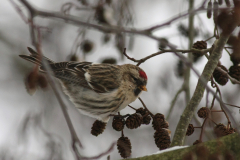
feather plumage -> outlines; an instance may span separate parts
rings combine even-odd
[[[46,57],[42,56],[49,64],[55,77],[59,79],[63,87],[64,91],[75,105],[82,113],[100,120],[107,122],[110,114],[114,114],[118,112],[124,108],[138,97],[147,83],[147,77],[144,71],[140,68],[134,65],[128,64],[124,65],[102,64],[94,64],[90,62],[58,62],[56,63]],[[20,55],[20,57],[33,63],[39,65],[40,71],[45,72],[44,68],[37,52],[30,48],[28,48],[30,55]]]

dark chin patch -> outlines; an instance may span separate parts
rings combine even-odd
[[[141,92],[142,91],[138,88],[137,87],[134,91],[135,96],[138,96]]]

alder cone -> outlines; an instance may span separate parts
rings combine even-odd
[[[120,137],[117,142],[117,148],[122,158],[126,158],[130,156],[131,154],[131,150],[132,146],[131,148],[131,143],[129,139],[127,138],[129,137]]]
[[[233,52],[231,55],[230,59],[233,63],[234,65],[238,65],[240,62],[240,52]]]
[[[168,128],[169,126],[169,124],[165,119],[164,115],[160,113],[156,113],[158,114],[154,115],[153,119],[152,126],[155,130],[158,130],[162,128]]]
[[[227,127],[223,124],[220,123],[218,124],[214,127],[214,132],[217,137],[221,137],[227,135]]]
[[[236,132],[236,129],[232,128],[228,128],[230,129],[226,130],[226,135],[232,134]]]
[[[240,79],[240,66],[231,66],[229,69],[229,75],[239,81]]]
[[[131,115],[127,118],[126,123],[127,128],[131,129],[135,129],[139,127],[142,123],[143,118],[142,118],[141,114],[137,113]]]
[[[194,43],[192,48],[199,49],[199,50],[206,49],[207,49],[207,43],[204,41],[198,41]],[[201,57],[205,54],[202,53],[195,52],[191,53],[193,54],[193,59],[195,63],[200,57]]]
[[[216,69],[215,69],[213,73],[213,76],[216,82],[221,85],[223,86],[227,84],[226,83],[228,82],[228,76],[222,72]],[[222,68],[220,69],[222,69],[227,72],[228,72],[227,68],[224,66],[222,65],[218,66]]]
[[[144,124],[148,125],[150,123],[151,119],[151,117],[146,109],[140,108],[136,110],[136,113],[138,113],[142,115],[143,119],[142,124]]]
[[[75,61],[79,62],[80,61],[78,56],[75,54],[71,54],[73,55],[68,56],[69,61]]]
[[[115,129],[117,131],[122,131],[124,127],[125,123],[125,122],[123,118],[115,117],[113,119],[112,125],[113,129]]]
[[[194,131],[194,127],[193,124],[189,124],[186,134],[188,136],[192,135]]]
[[[117,60],[114,58],[107,58],[105,59],[100,63],[102,63],[115,64],[117,63]]]
[[[93,124],[93,125],[91,129],[91,134],[95,136],[99,136],[97,135],[102,134],[106,127],[106,123],[102,122],[103,121],[96,120]]]
[[[166,148],[170,147],[170,142],[171,144],[169,130],[167,129],[161,128],[163,129],[156,130],[156,132],[154,134],[155,143],[160,150],[166,149]]]
[[[202,49],[207,49],[207,42],[203,41],[198,41],[193,44],[193,48],[201,50]]]
[[[209,116],[210,112],[209,108],[205,107],[203,107],[199,109],[197,113],[200,118],[207,118]]]
[[[85,54],[90,52],[90,50],[91,52],[94,46],[94,43],[92,41],[88,40],[84,40],[81,44],[81,48],[83,52],[84,54],[85,52]]]

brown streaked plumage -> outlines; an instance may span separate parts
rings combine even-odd
[[[59,79],[62,85],[64,92],[68,95],[70,99],[75,105],[82,113],[87,115],[98,119],[104,122],[107,122],[110,114],[114,114],[118,112],[124,108],[138,97],[142,91],[146,91],[147,78],[146,74],[142,69],[137,66],[129,64],[122,65],[104,64],[94,64],[90,62],[55,62],[45,57],[43,57],[49,64],[53,72],[55,77]],[[40,65],[40,72],[45,72],[44,68],[41,62],[38,58],[39,57],[37,52],[30,48],[28,48],[30,55],[18,55],[22,58],[31,62]]]

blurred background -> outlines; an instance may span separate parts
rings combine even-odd
[[[70,134],[58,102],[51,88],[44,90],[39,89],[32,96],[27,93],[24,81],[27,74],[32,71],[34,65],[18,57],[19,54],[28,54],[27,47],[32,47],[29,26],[22,19],[10,1],[2,1],[0,7],[0,77],[1,81],[0,86],[0,159],[46,160],[51,159],[57,160],[74,159],[70,141]],[[100,63],[104,62],[120,64],[134,63],[122,56],[122,50],[125,46],[129,56],[139,59],[159,51],[159,47],[164,48],[158,41],[142,36],[124,33],[106,33],[84,26],[78,26],[56,19],[41,18],[37,17],[35,21],[36,25],[47,27],[49,30],[42,30],[42,51],[44,55],[55,61],[65,61],[74,60]],[[114,1],[101,7],[96,14],[96,8],[90,7],[100,5],[99,1],[91,0],[80,1],[74,0],[27,0],[36,8],[47,11],[60,12],[77,16],[80,20],[101,25],[115,25],[140,29],[144,29],[164,22],[188,10],[189,0],[151,0],[147,1],[141,0],[130,0]],[[140,66],[148,74],[148,92],[142,93],[141,97],[149,109],[153,114],[160,113],[167,115],[173,98],[183,83],[184,64],[172,53],[165,53],[148,60]],[[65,95],[64,101],[67,105],[71,119],[84,148],[79,151],[84,156],[95,156],[107,150],[112,143],[120,137],[121,133],[112,129],[112,120],[110,120],[104,132],[97,137],[90,134],[92,124],[95,120],[79,113]],[[159,150],[155,144],[153,137],[154,131],[150,123],[135,130],[124,128],[124,133],[130,140],[132,144],[132,157],[138,157],[154,153]],[[165,27],[155,31],[153,35],[163,38],[180,49],[188,49],[188,15]],[[214,26],[212,19],[207,19],[206,11],[201,11],[195,16],[194,23],[195,32],[194,41],[206,40],[213,35]],[[168,120],[170,129],[173,135],[181,114],[186,106],[185,94],[181,92]],[[238,105],[239,101],[239,87],[228,82],[226,86],[220,88],[225,102]],[[207,60],[204,56],[193,64],[200,74]],[[190,94],[194,92],[198,78],[195,74],[191,72],[190,85]],[[197,130],[192,136],[186,138],[185,145],[191,145],[200,136]],[[221,61],[228,69],[232,64],[227,53],[223,52]],[[215,113],[214,120],[220,123],[227,123],[223,113]],[[109,154],[112,160],[121,158],[116,148]],[[239,109],[229,107],[233,116],[239,121]],[[27,10],[18,0],[13,1],[18,5],[25,15],[29,16]],[[126,107],[120,114],[134,113],[133,109]],[[136,108],[142,107],[141,103],[137,100],[130,105]],[[68,1],[80,8],[69,8]],[[204,96],[199,107],[204,107],[206,103]],[[194,6],[198,7],[203,1],[196,1]],[[212,46],[214,39],[208,42],[208,48]],[[209,136],[204,136],[205,141],[213,137]],[[219,104],[215,102],[216,109],[220,109]],[[210,94],[208,106],[213,98]],[[200,124],[192,120],[195,127]],[[206,132],[211,133],[211,129],[206,128]],[[107,159],[106,155],[100,159]],[[201,123],[203,119],[198,119]]]

